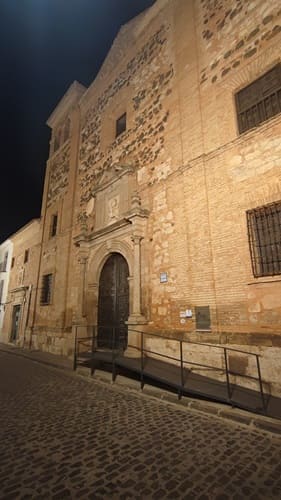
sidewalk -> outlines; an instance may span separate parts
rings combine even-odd
[[[142,391],[145,395],[166,401],[170,403],[189,408],[193,410],[220,418],[250,427],[251,430],[264,431],[281,436],[281,420],[276,419],[252,413],[220,403],[209,401],[184,397],[179,401],[175,393],[146,384]],[[11,344],[6,344],[0,343],[0,351],[13,355],[24,357],[33,361],[73,373],[73,360],[64,356],[60,356],[45,352],[33,349],[29,350],[18,347]],[[140,386],[139,382],[120,375],[118,375],[114,384],[131,390],[135,390],[139,391]],[[111,373],[98,370],[94,373],[96,379],[105,383],[112,384],[112,380]],[[79,367],[77,370],[78,374],[89,375],[90,371],[86,368]]]
[[[73,370],[73,360],[70,359],[64,356],[60,356],[45,352],[33,349],[30,350],[19,347],[12,344],[6,344],[0,343],[0,351],[6,352],[13,355],[25,357],[34,361],[47,365],[66,370]]]

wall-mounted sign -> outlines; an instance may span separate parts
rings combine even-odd
[[[183,318],[181,318],[180,321],[181,324],[185,324],[186,322],[187,321]]]
[[[180,315],[179,313],[180,318],[192,318],[192,311],[191,309],[187,309],[183,311],[180,311]]]
[[[168,277],[166,272],[162,272],[161,274],[160,272],[160,283],[164,283],[168,281]]]

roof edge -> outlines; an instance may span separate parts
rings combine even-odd
[[[54,128],[58,122],[62,117],[75,102],[78,102],[87,89],[86,87],[79,82],[75,80],[69,87],[68,89],[56,106],[46,122],[46,123],[50,128]]]

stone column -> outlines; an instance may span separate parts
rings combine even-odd
[[[88,337],[88,330],[86,312],[86,289],[86,269],[88,257],[81,252],[78,258],[79,268],[79,284],[77,302],[77,308],[73,315],[72,327],[73,349],[75,349],[75,339],[83,338]]]
[[[80,267],[80,302],[80,310],[80,314],[79,314],[83,319],[86,315],[85,306],[85,291],[86,277],[86,273],[87,257],[83,256],[82,255],[79,259]]]
[[[84,326],[86,327],[86,319],[85,298],[85,294],[86,274],[87,256],[80,253],[78,260],[80,267],[80,272],[79,287],[78,294],[77,307],[76,312],[73,319],[74,327],[77,325]],[[79,331],[77,331],[78,336],[82,337],[86,335],[86,331],[85,328],[78,328]]]
[[[133,295],[132,316],[141,316],[141,285],[140,262],[140,243],[143,237],[134,234],[131,238],[133,242],[134,246],[134,264],[133,275],[134,279],[133,284]]]
[[[141,336],[132,330],[136,329],[140,329],[140,325],[146,324],[146,320],[142,314],[141,309],[141,267],[140,244],[143,237],[139,235],[135,234],[131,237],[134,245],[134,258],[132,286],[132,310],[130,315],[128,319],[128,347],[125,353],[128,357],[140,357],[140,350],[139,352]]]
[[[85,292],[86,292],[85,288],[86,282],[86,271],[87,261],[87,257],[81,257],[80,261],[81,271],[81,298],[82,300],[81,315],[83,319],[86,315]]]

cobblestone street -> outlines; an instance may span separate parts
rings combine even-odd
[[[1,402],[0,425],[1,448],[0,461],[0,499],[48,499],[61,500],[66,498],[105,499],[163,499],[167,498],[206,499],[281,499],[281,437],[255,431],[218,418],[165,402],[130,389],[54,369],[21,357],[0,352],[0,392]]]

